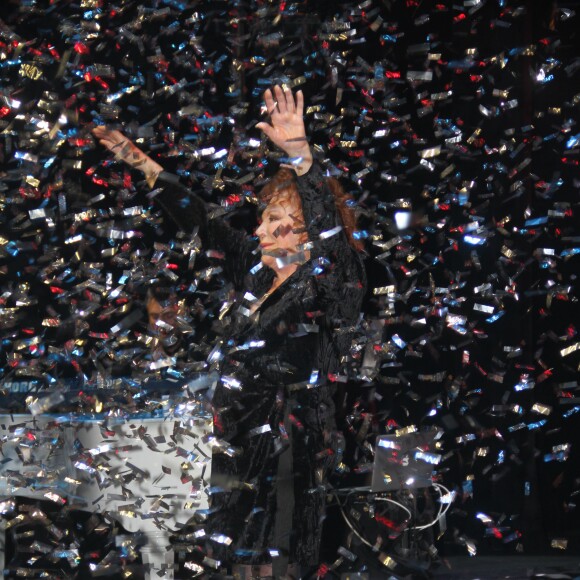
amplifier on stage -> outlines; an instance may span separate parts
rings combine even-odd
[[[436,443],[441,437],[444,432],[434,429],[426,431],[418,431],[401,434],[391,434],[380,436],[376,440],[374,461],[371,488],[373,492],[383,492],[430,487],[432,483],[432,475],[434,468],[441,460],[441,455],[436,452]]]

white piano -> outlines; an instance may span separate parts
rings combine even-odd
[[[0,415],[0,443],[3,454],[0,458],[0,503],[11,496],[46,499],[91,512],[106,513],[117,521],[129,532],[144,532],[149,542],[140,550],[144,565],[149,568],[149,578],[173,578],[173,553],[170,548],[169,534],[186,524],[198,509],[206,509],[208,505],[206,490],[210,478],[212,418],[205,398],[192,396],[174,404],[167,402],[163,411],[154,416],[138,413],[113,415],[37,414]],[[3,566],[3,531],[0,535],[0,570]]]

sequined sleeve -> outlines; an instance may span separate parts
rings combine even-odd
[[[213,218],[209,205],[196,193],[186,188],[179,182],[178,177],[163,171],[159,176],[156,183],[161,189],[154,199],[181,230],[192,233],[197,226],[199,234],[206,246],[223,250],[226,254],[225,267],[228,276],[238,290],[243,289],[245,279],[251,269],[258,261],[259,256],[255,253],[257,242],[251,239],[246,233],[233,227],[222,217]]]

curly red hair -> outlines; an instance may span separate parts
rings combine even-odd
[[[258,197],[261,202],[268,204],[275,199],[277,202],[284,201],[295,204],[299,209],[302,214],[302,205],[295,179],[295,174],[292,170],[285,168],[281,168],[258,193]],[[363,251],[363,242],[354,237],[357,219],[353,206],[353,198],[343,188],[339,181],[334,178],[327,178],[326,180],[330,190],[332,192],[337,210],[346,233],[349,243],[356,251]],[[303,215],[302,217],[302,223],[304,223]]]

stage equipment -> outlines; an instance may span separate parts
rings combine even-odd
[[[364,486],[335,490],[333,494],[350,532],[344,546],[339,549],[340,571],[344,570],[343,578],[357,577],[356,574],[389,574],[394,577],[428,577],[430,569],[438,559],[433,532],[436,524],[445,529],[445,517],[453,496],[446,488],[433,480],[435,467],[441,459],[440,448],[441,430],[430,429],[422,431],[409,430],[377,437],[374,449],[375,454],[370,486]],[[357,562],[374,562],[374,567],[369,565],[368,570],[361,570]]]

